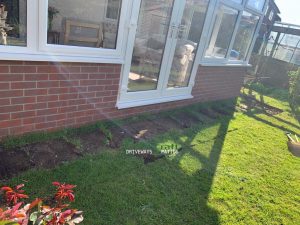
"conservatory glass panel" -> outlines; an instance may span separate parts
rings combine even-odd
[[[247,6],[257,10],[262,11],[265,4],[265,0],[248,0]]]
[[[57,45],[66,45],[73,46],[97,48],[116,49],[116,45],[118,33],[118,27],[120,15],[121,0],[84,0],[86,1],[78,0],[49,0],[48,15],[48,32],[47,43]]]
[[[27,44],[27,0],[2,0],[0,6],[0,45],[17,46],[26,46]]]
[[[237,33],[233,47],[230,56],[231,59],[241,60],[245,59],[248,52],[249,47],[253,39],[253,36],[259,20],[259,17],[245,11],[244,11],[241,19]]]
[[[141,7],[139,15],[137,32],[135,40],[130,73],[129,76],[128,92],[156,90],[162,65],[162,61],[165,49],[172,12],[174,0],[150,0],[152,1],[142,0]]]
[[[207,10],[209,2],[209,0],[197,0],[192,2],[187,1],[184,12],[180,27],[180,30],[178,35],[176,48],[171,69],[168,85],[169,88],[173,88],[188,87],[190,79],[196,54],[200,40],[203,28]]]
[[[210,39],[210,43],[206,52],[206,57],[208,57],[225,58],[230,44],[237,19],[238,15],[238,11],[236,10],[220,4],[218,8],[216,19],[214,25],[212,34]]]

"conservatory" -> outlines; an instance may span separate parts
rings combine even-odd
[[[48,81],[53,70],[58,75],[68,74],[64,79],[69,80],[73,74],[81,74],[83,78],[91,80],[90,85],[98,79],[104,81],[96,84],[111,84],[115,91],[110,93],[114,106],[106,112],[118,114],[118,110],[162,103],[193,99],[197,101],[216,99],[236,95],[249,60],[267,5],[268,0],[84,0],[2,0],[0,11],[1,21],[0,56],[1,64],[10,68],[4,71],[7,75],[12,74],[24,74],[21,80],[25,81],[26,73],[48,74]],[[82,69],[70,70],[70,63],[78,67],[97,67],[99,78],[94,76]],[[47,86],[47,90],[42,95],[39,91],[44,88],[34,84],[30,89],[36,89],[37,95],[50,96],[54,88],[63,88],[60,86]],[[212,96],[201,100],[197,96],[205,94]],[[85,82],[80,82],[73,84],[80,89]],[[24,91],[28,84],[24,82],[19,88]],[[230,87],[230,83],[234,83],[236,78],[239,82],[234,87]],[[238,72],[238,78],[229,76]],[[85,97],[89,102],[89,98],[97,98],[96,94],[91,97]],[[103,72],[102,67],[111,68]],[[111,77],[118,78],[111,83]],[[39,82],[39,75],[34,82]],[[88,87],[86,93],[93,88]],[[100,92],[100,88],[93,91]],[[98,112],[104,109],[99,107]],[[101,73],[106,75],[101,78]],[[59,123],[54,126],[59,128]],[[214,84],[220,84],[217,88]],[[104,97],[100,96],[105,103]],[[16,96],[7,96],[12,98]]]

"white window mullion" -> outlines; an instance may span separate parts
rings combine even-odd
[[[48,5],[48,1],[46,0],[40,0],[38,4],[38,18],[38,39],[39,51],[43,50],[47,42],[47,30],[48,26],[47,23]]]
[[[131,11],[130,16],[126,22],[127,22],[127,29],[128,36],[127,45],[125,51],[125,65],[123,66],[122,73],[123,75],[121,79],[121,83],[120,92],[122,96],[126,95],[126,94],[128,90],[128,85],[130,70],[132,58],[132,54],[134,47],[135,36],[136,36],[138,25],[139,12],[141,3],[141,0],[133,0],[133,4],[131,8]]]
[[[38,49],[38,33],[39,35],[38,28],[38,0],[28,0],[27,3],[27,47],[30,52],[36,52]]]

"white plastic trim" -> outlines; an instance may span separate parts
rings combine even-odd
[[[165,97],[150,99],[143,99],[132,101],[118,101],[116,107],[119,109],[123,109],[136,107],[150,105],[162,103],[177,101],[190,99],[195,98],[191,95],[183,95],[179,96]]]

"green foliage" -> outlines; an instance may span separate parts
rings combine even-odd
[[[104,134],[105,138],[106,138],[105,143],[107,145],[112,141],[113,137],[113,136],[109,128],[109,125],[107,124],[101,123],[103,124],[100,124],[99,128],[102,133]]]
[[[259,92],[259,93],[267,95],[273,92],[274,88],[265,86],[265,85],[260,82],[253,82],[255,83],[251,83],[246,85],[244,85],[248,88],[255,91]]]
[[[66,142],[72,143],[77,142],[75,146],[79,146],[77,140],[71,140],[77,135],[85,134],[94,132],[99,131],[102,126],[104,125],[108,127],[109,127],[112,122],[95,122],[97,123],[87,125],[77,128],[69,128],[53,132],[41,132],[26,134],[22,136],[18,137],[10,136],[4,139],[0,144],[4,146],[5,149],[12,149],[18,147],[24,146],[28,144],[36,143],[50,140],[59,139],[65,139],[69,140]]]
[[[63,140],[68,143],[72,145],[78,150],[82,150],[83,148],[83,146],[80,139],[76,138],[66,135],[64,137],[63,135]]]
[[[300,76],[300,69],[297,70],[299,71],[293,71],[289,72],[290,81],[289,86],[289,102],[292,110],[294,114],[298,119],[300,115]]]
[[[10,221],[0,221],[0,225],[20,225],[18,223]]]
[[[6,206],[2,208],[0,206],[0,225],[12,225],[16,223],[24,225],[65,225],[63,224],[73,225],[81,223],[83,220],[83,212],[76,209],[68,209],[70,203],[75,201],[74,189],[76,185],[65,184],[65,183],[54,182],[52,183],[56,188],[56,192],[52,198],[53,200],[50,205],[44,205],[42,198],[37,198],[30,203],[25,205],[24,199],[28,199],[30,197],[23,193],[26,191],[21,189],[26,185],[20,184],[13,188],[8,186],[0,187],[0,194],[3,195],[6,200]]]

